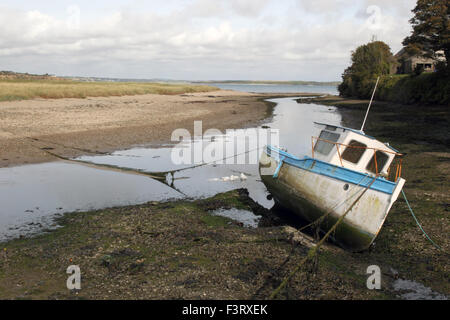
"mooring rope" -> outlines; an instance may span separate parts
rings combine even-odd
[[[358,192],[353,193],[350,197],[345,199],[329,209],[328,212],[321,216],[317,219],[310,223],[297,229],[298,232],[302,231],[307,228],[315,225],[318,226],[330,215],[333,211],[353,198],[361,191],[356,191]],[[365,175],[358,183],[358,184],[353,187],[350,191],[354,190],[355,189],[362,184],[362,183],[366,178],[370,177],[369,175]]]
[[[292,277],[296,274],[309,259],[312,259],[319,249],[330,235],[344,219],[348,213],[352,210],[354,206],[370,188],[379,176],[377,175],[358,197],[351,205],[346,211],[337,221],[324,236],[314,247],[309,250],[307,255],[288,276],[284,278],[280,285],[271,293],[269,299],[274,299],[287,284]]]
[[[433,241],[424,230],[414,213],[404,192],[402,188],[402,193],[408,207],[416,223],[420,229],[426,237],[434,246],[440,250],[442,250],[442,248]]]
[[[269,299],[274,299],[287,284],[290,279],[300,270],[303,265],[317,253],[319,248],[324,242],[328,237],[337,227],[343,220],[348,213],[353,207],[361,198],[363,195],[371,186],[376,180],[378,176],[378,174],[374,179],[365,189],[352,204],[325,235],[319,242],[316,246],[310,249],[307,255],[288,276],[284,278],[280,285],[271,293]],[[434,246],[440,250],[444,250],[434,242],[428,235],[424,230],[414,213],[411,207],[403,190],[402,189],[402,194],[413,217],[416,223],[420,229],[426,237]]]

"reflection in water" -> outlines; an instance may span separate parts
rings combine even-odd
[[[181,198],[182,195],[162,183],[144,176],[123,173],[115,171],[98,169],[76,164],[61,162],[48,163],[8,168],[0,168],[0,241],[22,234],[26,234],[38,229],[51,227],[50,214],[95,209],[123,205],[144,203],[148,201],[156,201],[170,199]]]
[[[111,165],[123,168],[135,169],[151,173],[158,172],[163,172],[167,174],[166,182],[190,198],[210,197],[218,193],[240,188],[247,188],[251,198],[266,208],[272,207],[274,200],[267,200],[267,190],[260,180],[257,161],[263,148],[258,149],[256,155],[250,158],[256,159],[252,164],[237,164],[237,158],[243,154],[236,151],[227,159],[225,164],[204,163],[176,165],[170,160],[172,149],[171,145],[160,148],[139,148],[115,152],[111,155],[101,156],[85,156],[76,159],[93,163]],[[279,129],[279,144],[295,155],[302,156],[310,153],[310,138],[314,128],[314,121],[340,125],[341,117],[337,112],[336,108],[311,104],[299,104],[292,97],[268,100],[277,103],[272,121],[263,126],[272,129]],[[232,143],[238,140],[245,140],[245,131],[232,131],[238,135],[207,136],[202,140],[196,141],[190,146],[190,150],[194,150],[196,144],[202,144],[203,149],[215,144],[219,145],[225,141],[225,150],[227,143]],[[222,179],[226,177],[240,177],[241,173],[245,175],[246,179]],[[230,155],[224,152],[225,157]]]
[[[176,165],[171,161],[172,145],[164,145],[158,147],[138,148],[114,152],[109,155],[79,157],[75,160],[98,164],[102,164],[152,173],[159,172],[166,176],[166,184],[141,175],[89,167],[74,163],[59,162],[0,169],[0,240],[34,230],[49,227],[50,215],[65,212],[94,209],[186,197],[192,199],[212,196],[218,193],[240,188],[247,188],[251,198],[266,208],[273,207],[273,200],[267,200],[267,191],[259,177],[257,161],[251,164],[237,164],[236,158],[241,154],[236,150],[224,164],[204,163]],[[273,119],[265,125],[273,129],[279,129],[279,137],[280,145],[287,148],[290,153],[300,156],[310,153],[310,141],[314,120],[334,124],[340,124],[341,118],[335,108],[318,105],[299,104],[292,98],[272,99],[276,104]],[[219,143],[223,141],[233,141],[233,136],[218,135],[196,142],[205,145]],[[235,139],[246,139],[238,134]],[[224,179],[232,176],[240,178]]]

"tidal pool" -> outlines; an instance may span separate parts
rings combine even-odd
[[[246,159],[245,164],[239,161],[244,156],[241,150],[233,150],[229,152],[222,152],[225,159],[222,164],[212,161],[193,161],[188,164],[175,164],[172,158],[175,143],[157,147],[137,148],[115,152],[109,155],[91,156],[85,156],[75,159],[85,162],[135,170],[148,173],[166,174],[166,183],[189,198],[207,197],[238,188],[247,188],[253,200],[269,209],[273,204],[273,200],[266,200],[267,192],[265,186],[261,183],[259,175],[257,161],[263,148],[259,148]],[[314,121],[340,125],[341,117],[336,108],[327,106],[297,103],[294,98],[282,98],[268,100],[276,103],[273,118],[265,124],[255,129],[268,130],[279,129],[279,144],[292,153],[300,156],[311,153],[311,134],[314,128]],[[223,133],[219,135],[207,135],[202,138],[181,144],[190,152],[194,150],[199,143],[201,149],[216,145],[224,146],[224,150],[228,150],[226,145],[246,140],[246,129],[234,131],[230,134]],[[243,173],[246,179],[239,179]],[[255,160],[249,164],[250,158]]]
[[[66,212],[81,211],[156,201],[183,198],[182,194],[162,183],[144,176],[94,168],[83,165],[59,161],[55,162],[7,168],[0,168],[0,241],[32,233],[36,231],[53,227],[52,217],[56,214],[60,214]]]
[[[218,209],[213,211],[211,214],[225,217],[241,222],[244,227],[256,228],[261,217],[260,216],[256,216],[253,212],[246,210],[239,209],[233,208],[229,209],[225,209],[221,208],[223,209]]]
[[[422,284],[415,281],[408,280],[404,279],[398,279],[393,283],[393,287],[395,291],[401,292],[399,297],[404,300],[449,300],[446,296],[440,293],[432,291],[430,287],[426,287]]]

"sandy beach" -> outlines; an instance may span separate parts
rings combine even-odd
[[[83,99],[40,99],[17,101],[0,102],[0,167],[5,167],[30,163],[35,163],[56,160],[51,153],[66,157],[88,154],[102,153],[144,144],[170,141],[171,132],[177,128],[186,128],[192,132],[194,120],[203,120],[203,129],[214,128],[222,130],[229,128],[238,128],[257,123],[268,116],[269,105],[260,98],[271,96],[267,94],[254,94],[224,90],[219,91],[173,95],[162,95],[154,94],[114,97],[90,97]],[[294,96],[294,94],[275,94],[279,96]]]

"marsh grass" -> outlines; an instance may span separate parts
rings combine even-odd
[[[5,101],[22,100],[38,98],[50,99],[67,98],[79,98],[109,96],[139,95],[142,94],[159,94],[168,95],[198,92],[205,92],[217,90],[217,88],[209,86],[185,84],[185,83],[176,84],[141,82],[86,82],[66,80],[0,80],[0,101]]]

